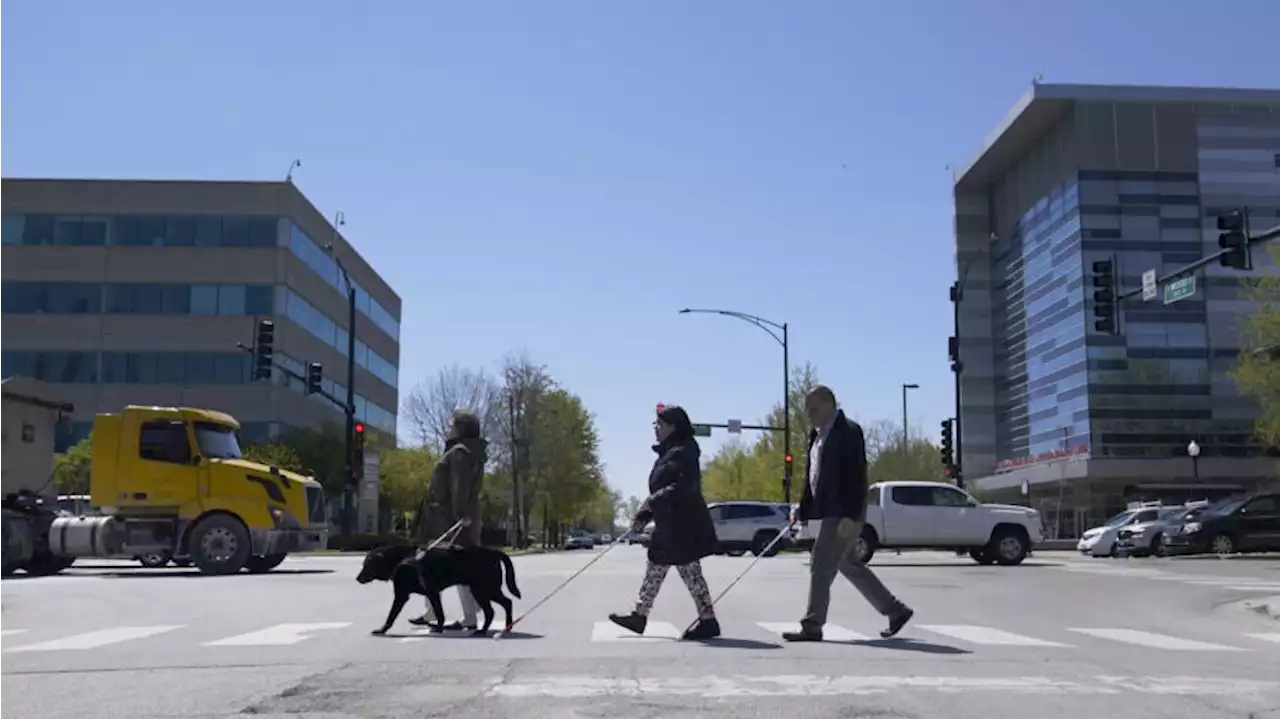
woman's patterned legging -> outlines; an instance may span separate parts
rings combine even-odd
[[[700,562],[696,561],[688,564],[676,565],[677,571],[693,598],[698,610],[700,618],[708,619],[714,617],[714,613],[710,591],[701,570]],[[646,572],[642,583],[635,612],[643,617],[648,615],[671,566],[650,561],[647,566]]]

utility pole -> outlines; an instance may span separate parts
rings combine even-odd
[[[515,534],[512,547],[522,548],[526,534],[522,529],[523,514],[522,509],[522,493],[520,488],[518,468],[519,460],[519,446],[520,442],[517,426],[517,399],[516,392],[512,389],[508,389],[508,400],[511,452],[512,501],[513,523]]]
[[[342,550],[350,549],[351,520],[354,507],[354,490],[359,480],[358,469],[355,465],[355,401],[354,385],[356,360],[355,355],[357,300],[356,288],[342,262],[335,252],[338,228],[345,225],[345,217],[343,211],[336,211],[332,228],[332,239],[326,248],[333,259],[343,279],[347,297],[347,365],[346,382],[344,447],[344,475],[342,513],[340,525]]]
[[[953,305],[953,334],[949,339],[949,357],[954,378],[954,471],[957,488],[965,489],[962,456],[962,431],[961,384],[964,365],[960,357],[959,340],[961,335],[960,320],[960,305],[964,296],[964,287],[973,261],[968,261],[959,272],[957,281],[950,286],[950,299]]]

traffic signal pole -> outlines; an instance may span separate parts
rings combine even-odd
[[[338,263],[347,286],[348,304],[348,324],[346,399],[345,407],[346,429],[344,436],[344,453],[346,468],[343,497],[343,512],[341,520],[341,547],[344,552],[350,548],[351,521],[353,512],[353,488],[357,481],[354,446],[355,420],[355,406],[354,402],[356,317],[357,304],[355,287],[339,261]]]
[[[1204,257],[1197,261],[1183,266],[1167,273],[1156,280],[1157,287],[1169,281],[1191,273],[1222,258],[1240,252],[1236,247],[1228,247]],[[1280,225],[1279,225],[1258,235],[1247,238],[1246,248],[1250,249],[1255,246],[1280,238]],[[1141,287],[1116,295],[1116,302],[1142,295]]]

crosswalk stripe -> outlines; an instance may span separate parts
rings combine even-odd
[[[1253,638],[1261,640],[1280,644],[1280,633],[1251,633],[1246,635]]]
[[[65,650],[84,650],[97,648],[126,641],[140,639],[172,631],[181,628],[186,625],[158,625],[154,626],[129,626],[117,627],[74,635],[54,640],[4,649],[5,653],[56,651]]]
[[[13,630],[0,630],[0,637],[15,635],[29,631],[25,629],[15,629]]]
[[[221,647],[230,646],[281,646],[297,644],[309,638],[311,633],[317,631],[342,629],[351,626],[351,622],[322,622],[320,623],[288,623],[278,624],[261,630],[233,636],[205,643],[201,646]]]
[[[1270,585],[1248,584],[1242,585],[1230,585],[1223,588],[1233,591],[1248,592],[1257,592],[1280,593],[1280,585],[1274,584]]]
[[[1084,634],[1104,639],[1154,648],[1175,651],[1244,651],[1240,648],[1181,638],[1138,630],[1113,628],[1068,628],[1068,631]]]
[[[832,624],[826,624],[823,628],[823,641],[846,642],[868,641],[872,637]],[[757,625],[769,632],[778,635],[791,631],[797,631],[801,628],[797,622],[786,623],[758,622]]]
[[[672,624],[665,622],[649,621],[643,635],[637,635],[632,632],[609,621],[596,621],[593,626],[591,642],[631,641],[654,641],[679,639],[681,632]]]
[[[1069,647],[1070,645],[1017,634],[989,627],[969,625],[917,625],[918,628],[976,644],[998,646],[1057,647]]]

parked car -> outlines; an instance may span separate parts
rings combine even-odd
[[[1210,502],[1202,500],[1197,502],[1190,502],[1182,506],[1161,507],[1156,518],[1150,521],[1134,521],[1118,530],[1114,546],[1117,556],[1162,556],[1164,552],[1163,538],[1169,531],[1170,526],[1198,515]]]
[[[790,525],[790,513],[788,505],[761,501],[729,501],[708,504],[716,531],[719,552],[733,556],[740,556],[748,551],[759,557],[768,548],[768,556],[772,556],[789,544],[789,538],[785,537],[775,543],[774,539]]]
[[[582,532],[569,533],[564,546],[564,550],[585,549],[593,549],[595,546],[595,542],[592,536]]]
[[[1171,526],[1163,538],[1165,552],[1171,554],[1215,553],[1223,555],[1237,552],[1280,551],[1280,493],[1261,493],[1241,497],[1231,498],[1205,508],[1194,517],[1184,519]]]
[[[1156,506],[1144,506],[1140,508],[1129,508],[1114,516],[1101,526],[1092,528],[1083,533],[1077,544],[1077,550],[1082,554],[1093,557],[1118,556],[1117,540],[1121,528],[1136,524],[1143,524],[1154,521],[1160,516],[1161,508],[1157,502]]]
[[[869,561],[878,548],[964,550],[979,564],[1017,565],[1022,562],[1034,546],[1043,540],[1043,523],[1038,511],[1026,506],[980,503],[965,491],[947,483],[912,481],[892,481],[874,484],[868,489],[866,521],[856,550],[862,561]]]

